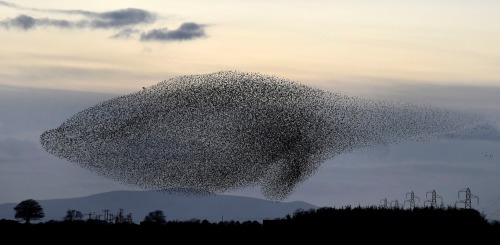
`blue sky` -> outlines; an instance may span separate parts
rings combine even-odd
[[[43,131],[56,127],[74,114],[101,101],[132,92],[179,75],[212,73],[223,69],[256,72],[288,78],[310,86],[360,97],[406,101],[480,113],[495,124],[500,122],[500,68],[500,4],[496,1],[378,1],[282,1],[170,1],[166,3],[155,1],[30,1],[21,1],[0,1],[0,36],[2,40],[0,66],[0,203],[20,201],[29,198],[44,199],[86,195],[111,190],[134,188],[101,177],[74,164],[51,156],[40,148],[38,137]],[[316,205],[377,204],[383,198],[403,200],[406,192],[413,190],[422,197],[426,191],[434,189],[444,197],[445,203],[454,204],[458,190],[467,187],[480,197],[480,209],[500,220],[500,192],[497,187],[500,183],[500,145],[497,131],[493,131],[477,136],[384,146],[343,155],[327,161],[316,174],[302,184],[288,200],[302,200]],[[230,194],[261,197],[258,189],[243,189]]]

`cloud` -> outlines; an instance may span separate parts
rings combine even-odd
[[[19,15],[18,17],[8,20],[3,21],[0,23],[6,27],[15,27],[17,28],[26,30],[34,28],[36,24],[36,20],[33,18],[29,16],[25,15]]]
[[[14,18],[5,20],[0,22],[0,24],[6,28],[15,28],[24,30],[28,30],[33,29],[39,26],[48,26],[62,28],[73,28],[77,27],[80,28],[84,27],[84,22],[71,22],[66,20],[62,20],[46,18],[34,18],[30,16],[26,15],[20,15]]]
[[[117,39],[128,39],[134,34],[139,32],[139,30],[131,28],[127,28],[123,29],[114,35],[110,37],[112,38]]]
[[[2,1],[0,1],[0,5],[13,8],[18,8],[18,5],[13,4],[8,2]]]
[[[38,27],[50,27],[68,29],[74,29],[89,28],[90,30],[99,29],[119,29],[117,33],[110,37],[114,39],[129,39],[133,34],[141,32],[136,26],[151,24],[156,22],[157,18],[156,14],[146,10],[134,8],[121,9],[104,12],[95,12],[83,10],[66,10],[50,9],[30,8],[3,1],[0,1],[0,6],[5,6],[19,10],[32,11],[42,13],[77,15],[83,16],[80,20],[57,19],[51,18],[36,18],[26,14],[21,14],[14,18],[7,18],[0,21],[0,25],[7,29],[19,29],[27,31],[36,29]],[[189,22],[182,24],[179,28],[170,31],[166,28],[157,28],[141,34],[140,41],[185,41],[207,36],[204,29],[205,25]]]
[[[4,26],[17,27],[26,30],[34,28],[37,25],[43,25],[67,28],[72,27],[86,27],[94,29],[120,28],[135,25],[152,23],[156,21],[156,15],[153,13],[145,10],[134,8],[129,8],[103,12],[95,12],[83,10],[66,10],[50,9],[28,8],[4,1],[0,1],[0,5],[20,10],[24,10],[47,13],[51,13],[75,15],[80,15],[85,17],[82,21],[74,22],[67,20],[56,20],[48,18],[37,19],[25,14],[20,15],[13,19],[8,19],[1,22]]]
[[[86,28],[97,29],[120,28],[142,24],[153,23],[156,19],[154,14],[144,10],[128,8],[130,9],[125,9],[88,15],[87,18],[79,21],[71,21],[62,19],[42,18],[36,18],[23,14],[11,19],[6,19],[0,22],[0,24],[7,28],[14,28],[26,30],[29,30],[39,26],[47,26],[61,28]],[[131,31],[123,29],[124,34]]]
[[[79,15],[92,16],[97,14],[94,12],[82,10],[67,10],[49,9],[31,8],[22,6],[7,2],[3,1],[0,1],[0,6],[4,6],[19,10],[25,10],[39,12],[59,13],[62,14],[77,14]]]
[[[91,21],[91,28],[118,28],[127,26],[131,26],[139,24],[144,24],[151,23],[155,22],[156,16],[152,13],[144,10],[132,8],[118,10],[100,13],[96,15],[97,18]]]
[[[206,35],[204,29],[204,25],[199,24],[190,22],[186,23],[183,23],[178,29],[170,31],[166,28],[156,29],[151,30],[141,35],[141,41],[181,41],[190,40],[198,38],[205,37]]]

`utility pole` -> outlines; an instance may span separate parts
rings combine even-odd
[[[420,198],[417,196],[415,196],[413,191],[412,191],[408,193],[406,193],[406,198],[407,200],[404,201],[404,205],[407,203],[405,202],[409,202],[410,208],[410,210],[412,210],[416,207],[415,202],[415,198],[417,198],[420,203]],[[408,194],[410,196],[408,199]]]
[[[428,199],[424,201],[424,206],[426,206],[426,203],[430,203],[430,207],[432,208],[436,208],[438,207],[437,203],[437,199],[440,199],[441,202],[440,207],[443,207],[443,203],[442,196],[437,195],[435,190],[430,191],[426,192],[426,199]],[[428,195],[431,194],[431,198],[429,199]]]
[[[455,208],[457,205],[457,203],[464,203],[464,208],[467,209],[472,209],[471,201],[473,198],[477,199],[477,204],[479,204],[479,197],[476,196],[472,194],[469,188],[464,188],[466,189],[459,190],[458,193],[458,197],[460,200],[461,193],[465,193],[465,199],[457,201],[455,204]]]

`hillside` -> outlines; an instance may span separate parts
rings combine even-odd
[[[276,202],[254,198],[225,195],[209,195],[197,196],[181,194],[173,192],[139,191],[113,191],[84,197],[63,199],[41,200],[36,200],[43,206],[45,213],[45,218],[41,221],[56,220],[60,220],[64,217],[66,210],[73,209],[78,210],[85,214],[92,212],[96,214],[103,214],[103,209],[109,209],[111,214],[116,214],[120,209],[124,209],[124,214],[132,213],[133,222],[138,223],[143,220],[148,213],[155,210],[161,210],[165,213],[167,220],[174,220],[205,219],[211,222],[217,222],[223,220],[233,220],[238,221],[255,220],[260,222],[264,219],[271,219],[281,217],[292,213],[299,208],[304,209],[316,208],[315,206],[304,202]],[[0,204],[0,219],[14,219],[14,208],[17,203],[8,203],[4,204]]]

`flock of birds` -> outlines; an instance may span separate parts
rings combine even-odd
[[[477,118],[473,115],[432,107],[399,102],[369,100],[316,89],[285,79],[254,73],[224,71],[217,73],[176,77],[134,93],[105,101],[79,112],[56,128],[45,132],[41,136],[41,144],[51,154],[78,164],[108,178],[147,189],[183,189],[221,193],[251,186],[260,186],[264,197],[273,200],[282,200],[291,194],[296,186],[312,175],[325,160],[361,148],[410,140],[424,140],[460,132],[472,126]]]

